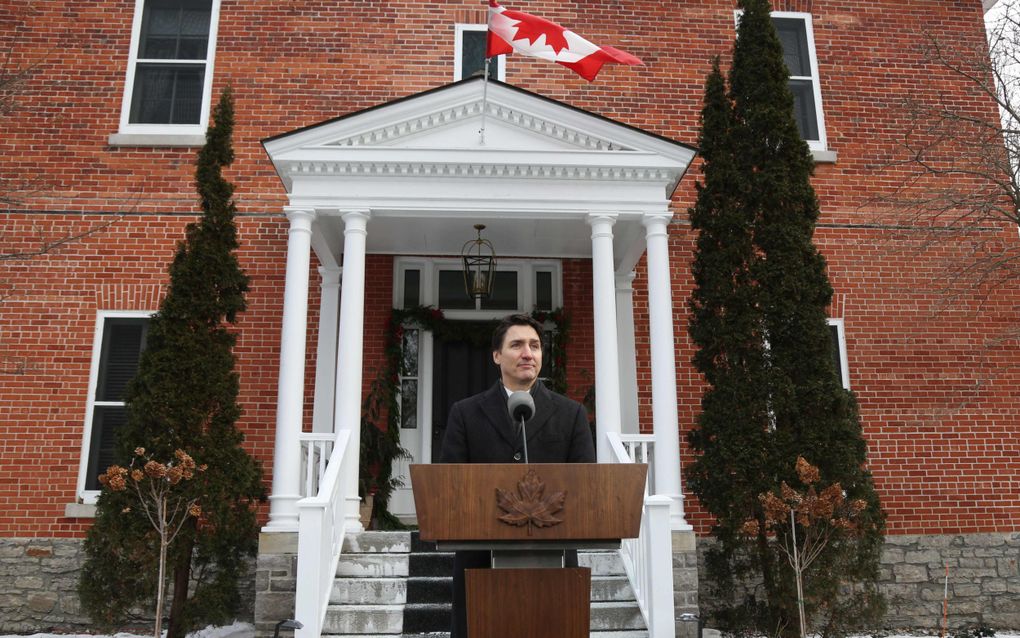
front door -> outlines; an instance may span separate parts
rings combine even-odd
[[[438,462],[441,455],[442,443],[448,416],[451,407],[455,402],[486,390],[495,383],[499,376],[499,370],[493,361],[489,344],[479,344],[464,340],[437,341],[434,346],[432,378],[432,462]]]

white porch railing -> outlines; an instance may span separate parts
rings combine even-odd
[[[337,436],[331,432],[316,432],[314,433],[302,433],[300,437],[302,452],[302,463],[301,472],[304,478],[300,492],[302,497],[314,496],[318,494],[321,479],[325,472],[328,461]]]
[[[669,516],[671,497],[648,495],[653,483],[652,460],[652,435],[622,435],[610,432],[607,436],[611,447],[613,460],[620,463],[643,462],[650,464],[639,535],[637,539],[622,540],[620,552],[624,566],[649,632],[650,638],[675,638],[675,615],[673,595],[672,546]]]
[[[317,471],[317,489],[314,496],[307,496],[297,502],[299,523],[295,617],[304,627],[295,631],[295,638],[319,638],[344,539],[345,489],[342,463],[350,432],[342,429],[335,437],[335,442],[324,466],[325,470],[320,476]],[[311,448],[316,448],[317,439],[311,439],[305,461],[313,468]],[[319,460],[315,459],[314,467],[320,467]],[[310,482],[306,479],[306,489],[310,488]]]

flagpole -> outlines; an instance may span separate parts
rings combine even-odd
[[[483,91],[483,96],[481,116],[481,127],[479,131],[480,135],[480,145],[485,145],[485,128],[487,104],[487,91],[489,72],[489,59],[487,56],[484,60]]]

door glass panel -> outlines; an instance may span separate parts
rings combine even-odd
[[[401,375],[408,377],[418,377],[418,361],[419,331],[416,329],[405,329],[403,336],[403,346],[402,344],[403,355]]]
[[[401,382],[400,396],[401,406],[401,429],[414,429],[418,428],[417,417],[418,393],[418,379],[406,379]]]

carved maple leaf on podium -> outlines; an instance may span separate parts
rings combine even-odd
[[[518,484],[516,492],[496,488],[497,506],[506,513],[498,517],[500,521],[513,526],[528,526],[528,534],[531,535],[533,527],[548,527],[561,523],[554,515],[563,509],[566,493],[561,491],[544,496],[546,486],[533,470],[529,470]]]

